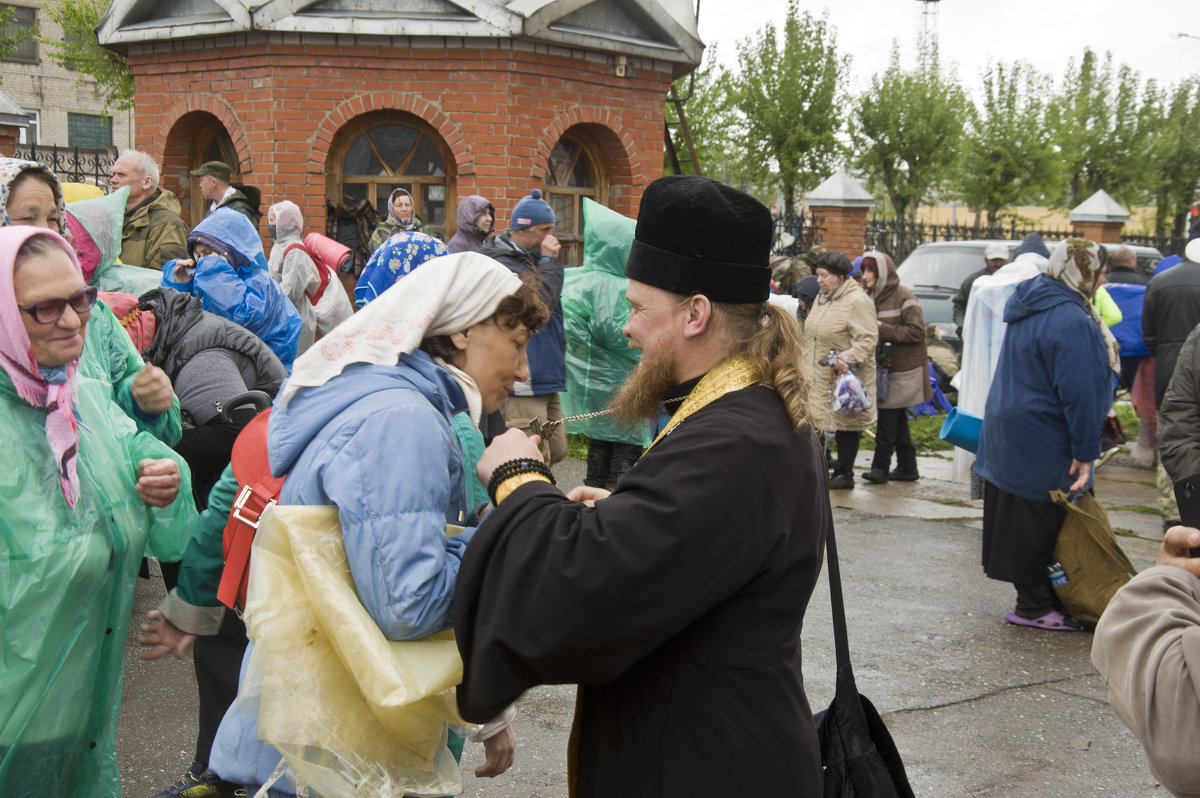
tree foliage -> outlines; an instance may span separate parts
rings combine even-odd
[[[1147,134],[1146,147],[1146,164],[1142,177],[1156,210],[1154,226],[1154,235],[1184,235],[1188,209],[1196,199],[1200,165],[1200,78],[1192,77],[1167,90],[1161,90],[1153,83],[1147,84],[1145,101],[1140,116]]]
[[[741,173],[742,149],[736,133],[738,125],[733,105],[733,94],[730,75],[717,61],[717,47],[707,48],[702,65],[690,75],[678,79],[674,85],[677,96],[683,101],[685,118],[701,170],[705,175],[730,185],[741,185],[744,181]],[[666,102],[666,118],[668,126],[674,126],[678,122],[674,103]],[[677,147],[681,161],[687,157],[681,135],[676,135]],[[684,173],[694,173],[694,168],[681,164]],[[665,171],[674,171],[668,163]]]
[[[1046,135],[1046,114],[1051,85],[1050,79],[1022,61],[1011,65],[993,64],[982,75],[982,89],[979,108],[971,110],[961,152],[961,159],[954,180],[956,192],[970,206],[986,212],[988,226],[998,223],[1001,210],[1014,206],[1040,203],[1046,196],[1056,194],[1061,178],[1060,161],[1053,142]]]
[[[739,71],[731,83],[745,141],[744,174],[755,183],[771,190],[780,189],[789,208],[794,202],[796,191],[811,189],[833,172],[844,152],[838,136],[843,127],[842,85],[848,72],[848,59],[838,55],[835,29],[830,26],[826,17],[816,18],[807,11],[800,12],[797,0],[790,0],[781,40],[774,25],[768,22],[756,36],[737,43]]]
[[[88,75],[96,80],[95,95],[104,101],[106,111],[110,108],[125,110],[133,106],[135,87],[129,61],[122,55],[99,45],[95,31],[103,18],[108,4],[106,0],[55,0],[44,7],[51,17],[63,28],[64,35],[62,41],[39,37],[39,41],[47,48],[50,58],[62,67]]]
[[[1050,101],[1047,125],[1049,135],[1059,148],[1059,158],[1066,175],[1056,198],[1060,206],[1073,207],[1101,189],[1128,206],[1146,198],[1143,180],[1147,154],[1143,142],[1145,134],[1139,115],[1141,103],[1141,80],[1137,73],[1123,65],[1114,70],[1111,52],[1102,58],[1089,48],[1078,63],[1071,61],[1060,88]]]
[[[853,137],[857,153],[856,164],[868,178],[870,184],[882,187],[896,215],[911,221],[922,202],[930,198],[931,192],[945,183],[955,162],[969,105],[966,95],[953,72],[941,68],[935,44],[924,42],[916,68],[906,70],[901,67],[899,46],[894,44],[888,71],[872,78],[871,87],[858,100]]]

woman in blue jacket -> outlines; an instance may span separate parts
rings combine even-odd
[[[985,409],[976,470],[984,479],[983,566],[988,577],[1013,583],[1017,594],[1016,609],[1005,617],[1012,624],[1070,632],[1082,628],[1057,605],[1047,572],[1066,510],[1050,501],[1050,492],[1091,490],[1093,461],[1100,456],[1099,428],[1110,406],[1113,373],[1118,369],[1117,347],[1090,303],[1103,272],[1096,243],[1085,239],[1068,239],[1053,252],[1046,272],[1019,285],[1005,308],[1006,331]]]
[[[455,414],[465,411],[476,425],[483,414],[494,412],[515,381],[529,377],[525,348],[530,335],[544,324],[549,315],[537,293],[499,263],[472,252],[445,257],[436,269],[419,269],[319,341],[297,361],[292,375],[281,391],[269,422],[268,449],[272,473],[287,476],[279,501],[285,505],[336,505],[347,558],[359,600],[389,640],[418,640],[451,627],[451,603],[460,561],[474,529],[447,539],[444,527],[471,521],[463,453],[455,431]],[[213,745],[209,766],[226,782],[265,784],[278,764],[280,755],[258,739],[256,720],[235,705],[228,710]],[[511,759],[511,731],[503,720],[489,741],[488,776],[502,771]]]
[[[170,260],[163,264],[163,285],[201,298],[203,310],[231,320],[255,334],[267,344],[289,371],[296,356],[302,325],[299,314],[279,285],[269,276],[268,265],[257,230],[243,214],[229,208],[219,208],[198,224],[188,236],[188,247],[194,258],[187,260]]]

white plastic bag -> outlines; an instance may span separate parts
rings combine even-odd
[[[835,412],[850,413],[855,413],[871,408],[872,401],[861,381],[852,370],[848,369],[838,377],[832,391],[832,406]]]

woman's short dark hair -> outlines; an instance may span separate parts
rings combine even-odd
[[[503,298],[494,313],[484,321],[492,322],[509,331],[523,325],[532,334],[538,332],[550,318],[550,312],[536,287],[523,281],[517,291]],[[459,356],[459,350],[454,345],[449,335],[442,335],[423,339],[420,348],[429,354],[451,363]]]

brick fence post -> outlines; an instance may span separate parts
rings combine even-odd
[[[839,171],[827,179],[806,196],[805,203],[812,213],[821,220],[814,243],[845,254],[852,259],[865,249],[867,218],[870,208],[874,206],[874,198],[860,183],[843,171]]]
[[[1072,225],[1073,233],[1078,237],[1088,239],[1105,244],[1120,244],[1123,225],[1131,218],[1129,212],[1101,189],[1074,209],[1070,211],[1067,218]]]

